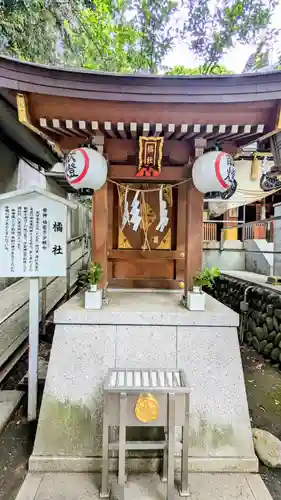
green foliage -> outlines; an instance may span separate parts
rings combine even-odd
[[[101,279],[103,272],[101,265],[98,263],[91,263],[88,269],[81,270],[78,275],[78,282],[80,286],[93,285],[95,285],[99,283]]]
[[[71,26],[69,22],[65,21],[65,26],[68,34],[72,42],[71,51],[68,55],[69,62],[77,66],[82,66],[89,69],[108,71],[131,72],[136,71],[136,53],[137,34],[135,30],[127,20],[125,15],[126,9],[126,0],[117,0],[114,2],[110,0],[95,0],[95,9],[90,8],[81,10],[77,19],[77,23]]]
[[[219,268],[214,267],[212,268],[205,268],[199,273],[194,278],[194,286],[202,287],[205,286],[209,288],[212,288],[213,284],[214,284],[215,278],[219,277],[221,273],[219,269]]]
[[[238,42],[245,44],[249,44],[258,43],[261,35],[273,39],[277,32],[269,27],[272,14],[277,4],[277,0],[224,0],[224,2],[211,2],[208,0],[182,0],[188,13],[188,18],[185,24],[185,32],[188,39],[190,48],[199,58],[205,65],[204,74],[210,73],[210,69],[219,62],[222,56]]]
[[[49,64],[61,64],[105,71],[117,71],[131,73],[139,71],[154,73],[161,71],[164,58],[175,45],[177,39],[189,46],[202,64],[195,69],[180,67],[173,68],[167,74],[221,74],[230,72],[218,63],[222,56],[238,42],[257,44],[257,66],[264,66],[266,55],[264,41],[271,47],[277,32],[268,27],[277,0],[227,0],[223,2],[206,0],[131,0],[0,0],[0,52],[20,59]],[[187,15],[187,21],[180,20],[179,13],[184,20]]]
[[[178,2],[170,0],[132,0],[130,7],[134,14],[131,21],[134,28],[138,36],[138,53],[136,61],[138,68],[144,71],[148,71],[155,74],[161,66],[164,58],[172,48],[179,34],[178,28],[172,22],[178,9]]]
[[[70,0],[66,1],[54,0],[11,0],[3,2],[0,1],[0,52],[17,58],[34,62],[53,64],[59,62],[63,59],[63,47],[70,47],[71,41],[65,28],[64,23],[66,19],[73,19],[75,11],[80,5],[79,0]]]
[[[178,33],[177,29],[172,27],[171,20],[176,11],[177,2],[169,0],[95,0],[95,8],[83,9],[78,17],[77,26],[70,27],[66,22],[67,31],[72,41],[72,56],[76,53],[75,63],[87,68],[92,69],[133,73],[138,71],[157,72],[164,58],[173,45]]]
[[[195,75],[206,74],[204,65],[194,68],[187,68],[181,65],[178,65],[168,70],[166,74],[171,75]],[[208,72],[208,74],[233,74],[232,70],[228,70],[225,66],[221,65],[217,64],[219,65],[214,65],[213,67],[209,67]]]
[[[101,265],[98,263],[93,263],[89,266],[88,273],[88,282],[90,285],[94,285],[99,283],[101,279],[103,273]]]
[[[78,192],[75,196],[79,203],[80,203],[84,206],[91,212],[92,210],[92,197],[79,194]]]
[[[8,0],[4,3],[0,1],[0,51],[5,54],[13,56],[20,59],[49,64],[65,64],[73,66],[105,71],[115,71],[133,73],[137,71],[145,71],[156,72],[160,66],[163,59],[170,49],[177,35],[177,29],[172,27],[170,22],[176,10],[177,1],[167,0],[71,0],[67,1],[57,0]]]

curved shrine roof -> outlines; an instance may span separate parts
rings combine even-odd
[[[0,56],[0,87],[17,91],[57,96],[80,98],[84,99],[118,101],[156,103],[210,103],[214,104],[254,102],[261,101],[275,101],[281,99],[281,71],[275,71],[268,73],[256,73],[237,75],[195,75],[189,76],[167,75],[129,75],[100,72],[69,68],[53,67],[19,61],[8,57]]]

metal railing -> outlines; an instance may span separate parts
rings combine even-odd
[[[271,244],[274,240],[275,221],[281,220],[281,216],[273,216],[273,217],[266,219],[238,224],[234,227],[238,230],[241,229],[241,241],[244,242],[248,240],[261,239],[265,240]],[[226,229],[233,229],[233,225],[230,227],[223,227],[221,231],[220,246],[222,250],[225,239],[224,237]],[[272,251],[246,250],[252,252],[270,253],[272,254],[277,252]]]
[[[219,231],[220,227],[222,229],[225,224],[229,223],[230,225],[224,228],[225,229],[234,229],[238,226],[236,226],[236,221],[235,221],[231,220],[215,220],[211,219],[209,220],[204,220],[203,223],[203,242],[208,242],[219,241]],[[237,222],[245,222],[243,221],[238,221]]]
[[[252,223],[245,223],[245,225],[242,229],[242,241],[254,239],[265,239],[269,242],[273,242],[274,230],[274,221],[269,221],[266,220],[262,221],[255,221]]]
[[[217,224],[212,222],[213,223],[203,223],[203,242],[217,241]]]
[[[268,242],[273,242],[274,236],[274,220],[277,220],[279,218],[274,217],[258,221],[254,221],[246,223],[238,220],[236,224],[235,221],[216,220],[204,221],[203,226],[203,242],[207,242],[223,240],[224,242],[224,235],[227,230],[234,229],[241,230],[240,234],[238,235],[238,239],[243,242],[246,240],[260,239],[264,239]],[[220,238],[219,235],[219,228],[220,230]]]

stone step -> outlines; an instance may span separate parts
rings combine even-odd
[[[18,406],[24,394],[24,392],[13,390],[4,390],[0,392],[0,434],[14,412]]]
[[[99,500],[100,479],[99,475],[84,473],[65,473],[57,472],[55,473],[29,473],[16,499],[17,500],[67,500]],[[190,475],[190,495],[187,500],[272,500],[272,498],[260,477],[255,474],[233,474],[224,473],[220,474],[194,473]],[[159,476],[155,475],[141,475],[139,476],[129,476],[125,491],[125,500],[165,500],[166,485],[160,482]],[[180,500],[181,497],[175,494],[174,500]],[[114,500],[114,494],[109,498]]]

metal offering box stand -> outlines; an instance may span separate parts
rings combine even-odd
[[[126,477],[125,462],[126,450],[163,450],[163,472],[162,481],[167,481],[166,500],[173,500],[175,491],[174,485],[175,461],[175,426],[182,426],[181,470],[180,495],[184,497],[189,496],[188,477],[189,403],[190,389],[187,385],[184,372],[180,370],[153,370],[143,369],[125,370],[113,369],[108,372],[104,387],[103,442],[102,477],[102,482],[100,498],[109,498],[108,472],[109,468],[109,450],[118,450],[118,483],[120,487],[122,500],[124,496]],[[165,432],[165,441],[126,441],[126,427],[150,426],[163,427]],[[119,427],[119,440],[115,442],[109,442],[109,426]]]

